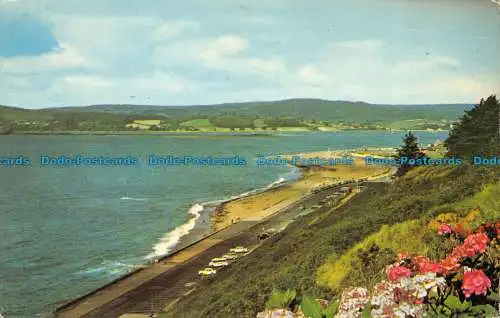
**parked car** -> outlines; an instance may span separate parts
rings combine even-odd
[[[214,258],[210,261],[213,262],[222,262],[226,261],[226,259],[222,257],[217,257],[219,258]]]
[[[230,252],[237,253],[244,253],[248,252],[248,249],[242,246],[238,246],[234,248],[232,248],[231,247]]]
[[[267,232],[263,232],[259,234],[258,233],[257,238],[260,240],[264,240],[271,236],[271,234]]]
[[[224,255],[221,257],[225,260],[233,260],[238,258],[238,255],[233,253],[229,253]]]
[[[216,270],[212,268],[206,268],[204,269],[199,271],[198,274],[204,276],[208,276],[216,274]]]
[[[257,236],[259,240],[263,240],[266,239],[277,232],[276,231],[274,228],[270,228],[270,229],[265,230],[259,234]]]
[[[229,264],[228,262],[224,260],[224,261],[215,262],[213,261],[209,263],[209,266],[214,267],[221,267],[228,266]]]

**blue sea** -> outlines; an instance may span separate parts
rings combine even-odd
[[[166,254],[195,226],[194,220],[199,217],[207,203],[226,199],[258,189],[263,189],[278,181],[296,178],[297,172],[288,167],[262,167],[255,164],[258,155],[272,155],[333,149],[349,149],[363,147],[389,147],[401,145],[403,133],[351,131],[341,132],[277,133],[269,137],[215,134],[205,135],[188,134],[167,136],[0,136],[0,158],[23,156],[34,161],[30,166],[0,167],[0,312],[7,317],[48,317],[56,306],[102,285],[126,273],[135,265],[145,263],[151,258]],[[75,166],[71,167],[39,166],[40,155],[57,157],[78,155],[120,157],[132,156],[139,159],[138,165],[129,166]],[[152,154],[167,156],[231,157],[238,156],[248,159],[247,165],[214,166],[172,165],[152,168],[148,164],[148,157]],[[426,144],[445,139],[448,132],[416,132],[420,142]]]

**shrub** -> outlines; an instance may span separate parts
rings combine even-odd
[[[295,300],[297,295],[295,290],[287,290],[283,292],[278,290],[274,289],[269,299],[266,303],[266,309],[268,309],[289,308]]]
[[[338,292],[344,286],[362,282],[366,285],[371,285],[366,281],[370,279],[367,273],[363,275],[363,271],[370,270],[370,275],[381,276],[376,272],[392,262],[395,255],[394,251],[403,250],[414,253],[423,253],[427,252],[428,248],[424,243],[424,238],[429,232],[422,221],[418,220],[413,220],[396,224],[391,226],[387,225],[383,225],[377,233],[371,235],[350,249],[338,259],[330,259],[317,270],[317,283],[322,286],[326,286]],[[393,239],[397,237],[411,237],[411,239]],[[374,257],[372,260],[368,260],[367,255]],[[368,265],[373,265],[373,267],[365,267]]]
[[[399,254],[399,261],[391,265],[387,269],[388,280],[383,280],[372,289],[371,297],[366,297],[368,292],[352,294],[345,292],[354,288],[347,288],[342,294],[341,303],[357,304],[355,313],[351,311],[353,306],[340,306],[339,316],[360,317],[360,308],[369,308],[373,317],[421,317],[427,314],[436,317],[472,317],[492,317],[499,314],[494,307],[498,297],[500,248],[498,242],[500,238],[500,220],[494,224],[487,223],[480,226],[474,232],[470,231],[466,234],[461,231],[457,232],[460,227],[449,227],[441,228],[438,233],[443,242],[453,237],[457,243],[448,255],[438,261],[433,261],[422,255]],[[366,290],[362,287],[356,287],[355,290]],[[478,214],[473,210],[472,215]]]

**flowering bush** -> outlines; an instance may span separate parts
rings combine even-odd
[[[464,275],[462,287],[462,290],[466,298],[470,298],[472,294],[479,295],[486,295],[488,290],[491,286],[491,282],[487,276],[483,272],[479,270],[471,270],[465,272]]]
[[[499,289],[500,283],[500,221],[493,223],[487,223],[474,227],[469,224],[455,223],[442,223],[433,224],[437,239],[447,252],[431,258],[421,254],[402,252],[397,253],[397,261],[386,268],[387,278],[375,284],[371,291],[363,287],[348,288],[343,290],[340,301],[328,311],[321,310],[320,306],[315,301],[304,298],[299,311],[294,311],[297,316],[305,313],[305,317],[322,318],[328,317],[347,318],[375,317],[386,318],[392,317],[413,318],[428,316],[439,317],[500,317],[499,313],[494,306],[500,299]],[[472,210],[464,220],[477,220],[479,210]],[[450,213],[441,218],[447,221],[454,219]],[[394,236],[394,240],[404,241],[404,239]],[[369,267],[374,264],[363,264]],[[272,317],[268,315],[258,317]]]
[[[369,291],[366,288],[358,287],[355,288],[349,288],[345,290],[342,294],[338,313],[336,317],[339,318],[349,318],[360,317],[363,310],[370,299]]]
[[[257,318],[303,318],[304,316],[297,313],[295,313],[287,309],[268,309],[263,312],[259,312],[257,315]]]
[[[500,261],[500,250],[498,242],[500,237],[500,221],[495,224],[484,224],[474,231],[460,224],[443,224],[436,229],[443,241],[450,240],[457,242],[449,254],[440,260],[432,260],[422,255],[412,255],[402,252],[398,253],[398,262],[387,267],[387,279],[375,285],[369,298],[364,294],[354,294],[347,292],[342,293],[341,304],[337,317],[362,317],[362,311],[369,308],[371,317],[424,317],[428,312],[436,316],[442,315],[451,316],[463,313],[475,316],[493,317],[498,314],[494,306],[498,298],[498,293]],[[342,304],[352,304],[347,306]]]

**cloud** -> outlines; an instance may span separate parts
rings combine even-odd
[[[460,73],[461,62],[454,57],[442,55],[418,57],[400,54],[395,58],[390,58],[390,49],[381,41],[373,40],[331,43],[321,55],[323,57],[313,62],[300,66],[283,81],[283,90],[303,96],[312,96],[328,99],[337,99],[360,100],[377,103],[444,103],[462,101],[475,101],[482,96],[486,96],[500,90],[499,80],[492,76],[482,75],[473,76]]]
[[[397,73],[401,73],[406,74],[411,72],[415,72],[432,71],[437,69],[448,68],[456,68],[460,66],[460,62],[453,58],[445,56],[433,56],[430,57],[412,60],[402,61],[397,63],[394,67],[393,71]]]
[[[259,72],[261,71],[267,73],[279,73],[285,71],[285,66],[283,61],[279,59],[275,58],[270,59],[250,58],[249,59],[237,60],[238,64],[246,69],[251,70],[255,70]]]
[[[67,44],[61,43],[59,48],[51,52],[43,54],[39,56],[35,56],[7,58],[0,58],[0,73],[21,74],[28,75],[46,71],[52,72],[57,70],[64,69],[82,67],[92,67],[93,63],[88,60],[77,52],[74,48]]]
[[[307,66],[303,66],[298,69],[296,75],[303,84],[314,86],[321,86],[328,83],[330,78],[316,67],[311,65],[305,65]]]
[[[382,49],[384,45],[384,42],[380,40],[365,40],[361,41],[345,41],[334,43],[330,46],[333,50],[340,51],[348,51],[353,52],[357,54],[364,53],[370,53],[378,51]]]
[[[175,37],[188,32],[194,32],[200,29],[199,23],[192,21],[180,21],[174,22],[163,23],[153,31],[153,39],[158,42]]]
[[[69,16],[52,14],[50,17],[54,24],[53,33],[59,42],[66,43],[81,55],[90,60],[99,61],[102,66],[108,69],[123,69],[125,64],[128,68],[136,64],[142,64],[144,59],[150,51],[152,31],[162,24],[156,19],[148,17],[135,16],[129,17],[114,17],[100,16],[96,17],[74,16]]]
[[[421,26],[410,21],[399,28],[391,22],[385,34],[382,21],[373,14],[373,30],[361,35],[354,20],[337,19],[319,14],[313,23],[294,18],[297,12],[283,11],[285,2],[249,3],[244,11],[229,0],[224,0],[216,6],[198,0],[195,13],[193,5],[180,1],[174,6],[152,0],[126,2],[90,0],[86,2],[50,0],[23,0],[13,6],[51,23],[47,27],[59,44],[59,49],[29,57],[0,58],[0,103],[27,106],[104,103],[198,104],[237,100],[260,100],[297,97],[364,100],[369,102],[398,103],[476,101],[478,96],[490,94],[498,86],[498,68],[491,57],[498,55],[492,44],[497,33],[472,28],[463,42],[448,36],[449,42],[443,43],[443,30],[431,23],[425,26],[428,36],[422,37],[409,29],[420,30]],[[481,56],[469,52],[471,38]],[[476,75],[482,69],[493,74]],[[480,41],[475,41],[476,37],[485,37]]]
[[[10,76],[0,78],[0,91],[5,92],[2,97],[2,103],[9,105],[19,105],[38,108],[45,106],[49,103],[56,106],[79,105],[87,105],[103,103],[117,103],[121,104],[134,103],[148,103],[165,104],[168,99],[174,103],[199,90],[198,85],[190,80],[173,73],[158,71],[141,73],[135,77],[103,76],[98,74],[54,76],[47,82],[47,78],[26,80],[26,77]],[[43,85],[43,89],[33,89],[39,85]],[[135,98],[131,99],[132,94]]]
[[[147,95],[151,93],[165,92],[174,94],[194,89],[195,86],[190,81],[175,74],[158,71],[150,73],[139,74],[137,77],[129,78],[108,76],[88,75],[74,75],[66,76],[55,81],[52,87],[53,91],[64,92],[69,91],[74,93],[85,91],[93,92],[95,94],[96,90],[103,90],[103,95],[98,97],[105,98],[108,94],[107,90],[111,88],[119,88],[112,93],[120,96],[120,100],[128,99],[130,95]]]
[[[213,39],[203,39],[180,41],[158,46],[153,50],[153,54],[157,62],[161,63],[166,59],[173,59],[181,61],[210,63],[217,62],[222,59],[236,55],[246,50],[248,43],[245,38],[233,35],[226,35],[224,36],[220,36]]]
[[[207,41],[200,47],[199,57],[204,60],[208,62],[217,62],[224,58],[234,56],[244,51],[248,48],[248,42],[245,38],[238,36],[230,35],[232,36],[222,36],[217,38],[213,40]]]
[[[205,67],[216,70],[239,74],[261,74],[264,76],[271,74],[283,72],[285,68],[284,62],[280,58],[274,57],[265,58],[248,56],[249,41],[244,37],[236,35],[225,35],[209,39],[204,39],[181,41],[156,47],[153,53],[153,58],[156,67],[163,67],[177,63],[187,65],[194,67]]]

